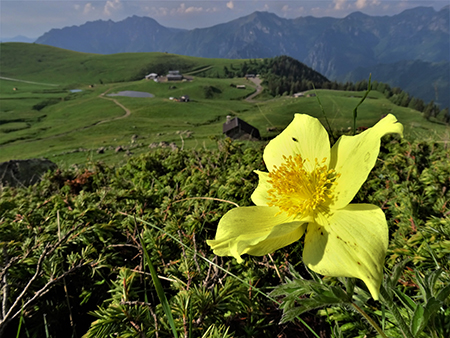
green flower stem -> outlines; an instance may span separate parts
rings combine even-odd
[[[352,302],[351,305],[368,321],[383,338],[388,338],[383,331],[373,319],[362,309],[359,306]]]
[[[402,316],[393,302],[391,298],[386,290],[382,284],[380,290],[381,295],[384,300],[386,305],[390,311],[392,315],[393,315],[403,334],[406,338],[415,338],[413,334],[411,332],[408,326],[405,322]]]

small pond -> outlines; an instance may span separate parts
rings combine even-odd
[[[73,93],[81,92],[83,90],[79,89],[71,89],[70,92]]]
[[[122,91],[120,92],[106,95],[109,96],[118,96],[135,97],[154,97],[154,95],[150,93],[145,92],[131,91]]]

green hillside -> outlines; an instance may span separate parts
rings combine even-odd
[[[209,59],[162,53],[128,53],[107,55],[80,53],[44,45],[19,43],[1,43],[0,52],[2,56],[0,60],[0,76],[67,86],[83,84],[96,84],[129,81],[141,79],[147,74],[152,72],[163,74],[169,70],[177,69],[186,74],[194,73],[196,75],[209,75],[222,74],[224,66],[239,67],[245,60],[221,59]]]
[[[227,115],[237,116],[259,129],[264,140],[252,144],[264,143],[278,132],[267,132],[269,127],[281,130],[291,121],[294,113],[305,113],[322,119],[323,115],[317,99],[313,97],[294,98],[289,96],[273,97],[263,93],[253,101],[243,100],[255,91],[256,84],[244,78],[216,78],[200,77],[194,74],[218,73],[233,62],[235,68],[246,60],[225,60],[196,58],[158,53],[103,55],[83,54],[35,44],[1,43],[1,76],[28,82],[22,82],[0,79],[0,161],[38,157],[47,157],[59,164],[84,163],[88,160],[100,160],[115,162],[124,160],[124,153],[113,151],[120,146],[133,154],[148,152],[150,143],[173,142],[179,147],[190,148],[212,148],[216,146],[216,140],[222,138],[222,127]],[[425,137],[444,141],[449,139],[449,128],[444,125],[424,120],[419,112],[394,105],[380,93],[373,91],[358,111],[358,126],[370,127],[385,114],[392,113],[405,125],[405,136],[409,138]],[[318,95],[332,127],[335,132],[347,131],[352,122],[352,111],[362,97],[362,92],[318,90]],[[168,82],[157,83],[150,80],[142,80],[144,74],[156,70],[179,69],[185,74],[191,73],[192,81]],[[154,94],[153,98],[108,97],[107,93],[115,93],[127,90],[139,91]],[[187,95],[192,99],[187,104],[169,99]],[[237,89],[235,85],[245,85],[245,89]],[[97,154],[98,148],[105,148],[103,153]],[[69,88],[82,90],[72,93]],[[103,84],[98,83],[101,77]]]

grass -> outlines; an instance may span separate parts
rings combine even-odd
[[[163,74],[169,70],[177,69],[186,74],[194,74],[198,76],[214,76],[218,74],[223,75],[223,66],[232,67],[238,67],[246,60],[218,59],[210,59],[177,55],[166,53],[128,53],[105,55],[81,53],[43,45],[19,43],[1,43],[0,50],[2,57],[0,62],[1,76],[26,80],[74,87],[85,84],[94,84],[130,81],[143,78],[147,74],[153,72]]]
[[[35,44],[6,43],[1,45],[2,57],[1,62],[2,76],[36,83],[22,82],[0,79],[0,161],[38,157],[46,157],[65,165],[100,160],[112,163],[125,160],[123,153],[115,154],[114,149],[119,146],[130,147],[133,154],[147,153],[150,143],[174,142],[181,148],[215,148],[217,138],[223,138],[222,127],[227,115],[237,116],[258,128],[264,140],[271,139],[276,133],[266,131],[268,127],[276,127],[281,130],[288,125],[295,113],[305,113],[323,120],[323,115],[316,97],[293,98],[286,96],[273,98],[264,93],[256,98],[257,102],[249,102],[243,99],[255,91],[255,85],[244,78],[222,79],[197,76],[220,73],[224,67],[237,67],[246,60],[228,60],[196,58],[160,53],[142,53],[107,55],[84,54]],[[357,127],[370,127],[384,115],[392,113],[404,124],[406,138],[430,138],[446,142],[449,138],[449,128],[442,124],[426,121],[419,112],[394,105],[379,92],[372,91],[358,111]],[[352,111],[364,93],[327,90],[316,90],[333,130],[347,130],[352,124]],[[157,83],[151,80],[143,80],[141,75],[158,68],[178,69],[194,77],[192,81]],[[154,94],[154,98],[107,97],[102,95],[126,90],[142,91]],[[190,95],[191,101],[187,103],[176,102],[169,98]],[[96,154],[99,147],[107,148],[104,154]],[[136,142],[131,144],[132,135],[138,135]],[[239,84],[247,85],[245,89],[234,88]],[[75,88],[83,91],[75,93],[68,91]],[[114,100],[130,111],[129,115]],[[129,80],[139,76],[139,80]]]

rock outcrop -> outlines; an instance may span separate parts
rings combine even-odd
[[[58,165],[46,159],[29,159],[27,160],[12,160],[0,163],[0,185],[4,186],[8,185],[13,187],[22,186],[30,186],[40,181],[42,177],[47,171],[56,169]]]

